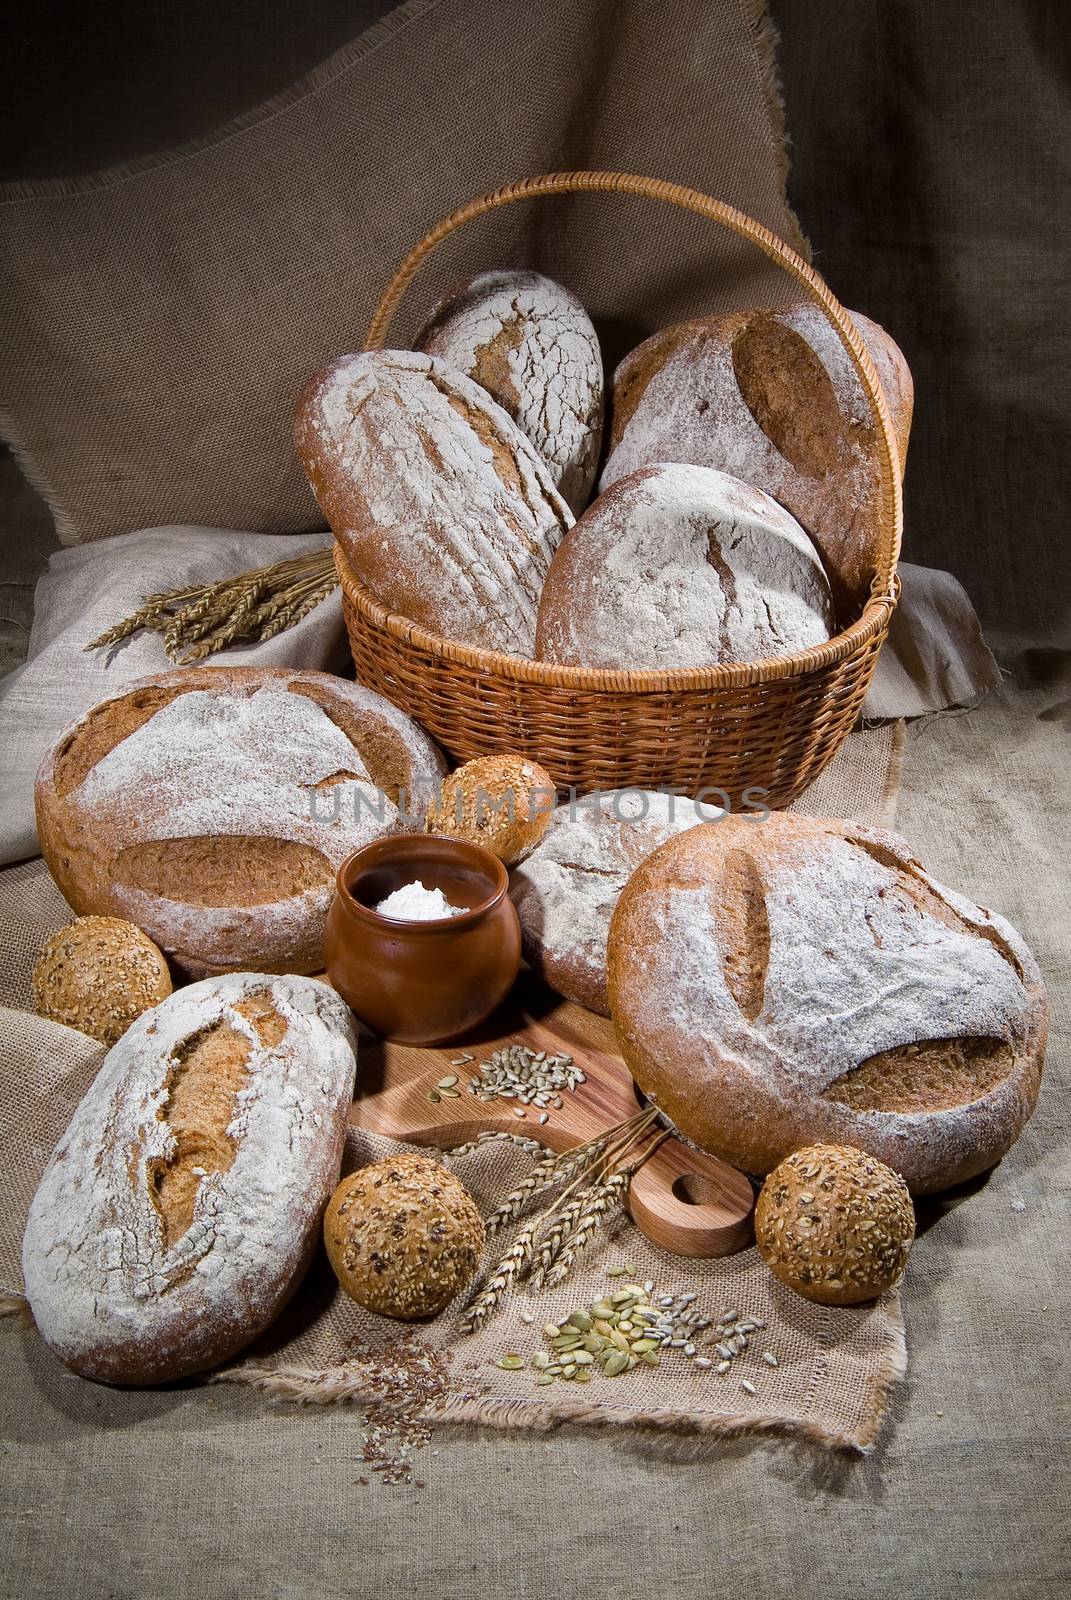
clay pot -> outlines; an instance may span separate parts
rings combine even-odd
[[[335,895],[326,924],[326,970],[333,985],[365,1025],[380,1036],[414,1044],[430,1044],[450,1039],[481,1023],[508,994],[520,964],[520,932],[516,912],[508,896],[508,871],[487,849],[465,840],[414,834],[383,837],[348,857],[338,870]],[[440,888],[450,904],[468,908],[459,915],[432,921],[400,921],[380,915],[374,908],[395,890],[419,878],[428,888]]]

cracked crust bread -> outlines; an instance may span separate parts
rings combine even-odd
[[[137,681],[116,698],[100,703],[65,731],[38,771],[35,794],[39,839],[47,865],[69,904],[81,915],[119,916],[133,922],[186,971],[198,976],[229,969],[312,972],[322,969],[324,927],[338,867],[350,852],[384,834],[418,828],[446,769],[441,755],[419,727],[378,694],[323,672],[251,667],[189,667]]]
[[[138,1386],[171,1382],[221,1363],[253,1340],[274,1320],[299,1283],[317,1247],[322,1215],[338,1178],[354,1082],[356,1039],[351,1014],[336,993],[319,980],[243,973],[190,985],[139,1018],[109,1053],[53,1153],[30,1208],[22,1251],[26,1292],[39,1332],[57,1356],[76,1373],[101,1382]]]
[[[601,1015],[610,1016],[606,982],[606,946],[611,917],[621,891],[638,864],[668,838],[713,816],[717,808],[663,792],[621,789],[562,803],[552,812],[545,835],[523,862],[510,873],[510,892],[520,922],[525,960],[554,991]]]
[[[684,833],[656,850],[630,878],[613,917],[608,948],[609,998],[621,1049],[638,1084],[692,1143],[752,1174],[766,1174],[792,1151],[808,1144],[844,1144],[861,1148],[899,1172],[916,1194],[940,1190],[975,1176],[996,1163],[1017,1139],[1037,1101],[1047,1032],[1047,1003],[1038,967],[1023,940],[1004,919],[934,882],[896,834],[851,823],[775,813],[766,822],[735,817]]]
[[[583,306],[568,290],[543,275],[528,271],[487,271],[474,277],[437,305],[415,346],[477,382],[514,420],[547,465],[554,483],[577,516],[590,501],[600,453],[603,425],[604,385],[602,357],[596,332]]]
[[[876,427],[866,396],[837,334],[818,307],[809,303],[784,312],[748,311],[690,321],[665,329],[640,345],[618,366],[612,387],[610,452],[599,482],[602,490],[641,467],[664,461],[685,462],[724,470],[769,494],[797,519],[817,546],[829,577],[839,615],[851,621],[866,601],[874,571],[879,526]],[[874,361],[889,405],[903,473],[913,406],[913,381],[902,353],[884,330],[858,313],[851,313]]]
[[[387,608],[448,639],[523,657],[532,657],[539,597],[553,553],[574,520],[545,463],[512,419],[473,381],[432,356],[409,351],[384,351],[342,357],[311,379],[297,402],[295,444],[318,502],[360,580]]]
[[[540,606],[536,643],[537,659],[563,664],[625,670],[693,668],[786,655],[826,642],[833,628],[832,598],[820,559],[805,531],[767,494],[712,468],[670,463],[646,467],[617,482],[596,500],[563,541],[551,565]]]

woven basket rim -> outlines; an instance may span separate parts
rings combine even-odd
[[[390,611],[355,577],[346,552],[336,538],[334,545],[335,566],[344,596],[370,624],[412,648],[492,677],[554,689],[648,694],[732,689],[803,677],[849,658],[885,629],[899,597],[900,579],[894,574],[888,593],[870,595],[859,618],[821,645],[789,655],[764,658],[754,662],[685,669],[618,670],[554,664],[477,648],[427,630],[406,616]]]

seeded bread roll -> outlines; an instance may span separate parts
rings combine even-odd
[[[1047,1004],[1036,962],[1008,922],[931,880],[898,835],[854,824],[775,813],[765,823],[735,816],[675,838],[649,856],[629,880],[613,917],[608,947],[609,997],[621,1049],[637,1081],[690,1141],[750,1173],[765,1174],[793,1150],[810,1143],[852,1144],[890,1165],[916,1193],[940,1190],[986,1170],[1012,1146],[1037,1103],[1047,1029]]]
[[[539,598],[553,552],[573,520],[544,463],[517,425],[478,385],[435,358],[420,353],[387,351],[342,357],[309,381],[298,403],[295,427],[296,446],[318,501],[360,579],[387,607],[448,638],[530,658]]]
[[[109,1046],[115,1043],[138,1015],[165,999],[172,991],[171,976],[162,953],[138,927],[122,918],[84,917],[58,931],[47,941],[33,970],[34,1003],[37,1014],[79,1030]]]
[[[705,467],[662,463],[644,468],[615,483],[591,505],[562,543],[551,564],[540,605],[535,652],[540,660],[599,668],[693,668],[790,654],[827,641],[833,625],[832,600],[820,559],[805,531],[771,497],[728,475]]]
[[[754,1212],[757,1251],[777,1279],[808,1300],[827,1305],[860,1304],[894,1287],[904,1272],[915,1234],[915,1216],[908,1188],[899,1174],[877,1159],[849,1146],[820,1145],[793,1152],[766,1179]]]
[[[544,768],[524,757],[507,753],[474,759],[463,765],[444,781],[439,805],[428,815],[427,831],[446,836],[464,838],[483,846],[507,865],[517,862],[537,844],[545,832],[556,800],[555,784]]]
[[[611,918],[622,889],[639,863],[667,839],[718,814],[716,808],[664,793],[624,789],[561,804],[552,814],[546,834],[524,862],[511,873],[510,894],[519,916],[525,959],[553,990],[603,1016],[610,1015],[606,983],[606,947]]]
[[[324,1241],[331,1265],[346,1295],[377,1314],[412,1321],[438,1314],[473,1277],[484,1245],[485,1228],[475,1203],[460,1181],[437,1160],[415,1153],[405,1153],[364,1167],[346,1177],[333,1195],[324,1218]]]
[[[603,366],[597,334],[580,301],[550,278],[529,271],[490,271],[477,275],[437,306],[415,346],[477,382],[511,416],[545,462],[555,484],[576,515],[588,504],[597,468],[603,427]]]
[[[53,1154],[31,1206],[22,1249],[26,1292],[39,1332],[61,1360],[84,1377],[127,1386],[171,1382],[224,1361],[264,1331],[289,1299],[317,1247],[322,1213],[338,1177],[354,1081],[356,1040],[349,1010],[328,986],[316,980],[244,973],[192,984],[138,1019],[111,1050]]]
[[[875,423],[861,385],[837,335],[818,307],[807,304],[786,312],[746,311],[683,323],[660,332],[633,351],[617,369],[613,385],[611,450],[599,483],[603,490],[642,467],[670,460],[721,469],[768,493],[796,518],[819,548],[840,613],[854,615],[866,599],[873,574],[879,512],[875,494],[878,477]],[[912,412],[913,389],[909,369],[898,347],[876,323],[852,313],[874,360],[890,406],[903,467]]]
[[[40,769],[35,790],[41,850],[64,896],[80,914],[113,915],[131,919],[183,968],[197,975],[231,969],[314,972],[323,966],[323,933],[337,869],[350,852],[384,834],[419,829],[446,764],[421,730],[381,696],[328,674],[252,667],[187,668],[141,680],[114,700],[102,702],[66,731]]]

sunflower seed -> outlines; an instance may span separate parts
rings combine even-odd
[[[694,1363],[696,1368],[705,1370],[710,1368],[712,1365],[711,1359],[701,1356],[697,1356]]]
[[[768,1365],[775,1368],[779,1365],[777,1357],[770,1351],[765,1351],[762,1355],[762,1360]]]
[[[755,1395],[757,1391],[753,1383],[746,1379],[741,1380],[741,1388],[750,1395]]]

